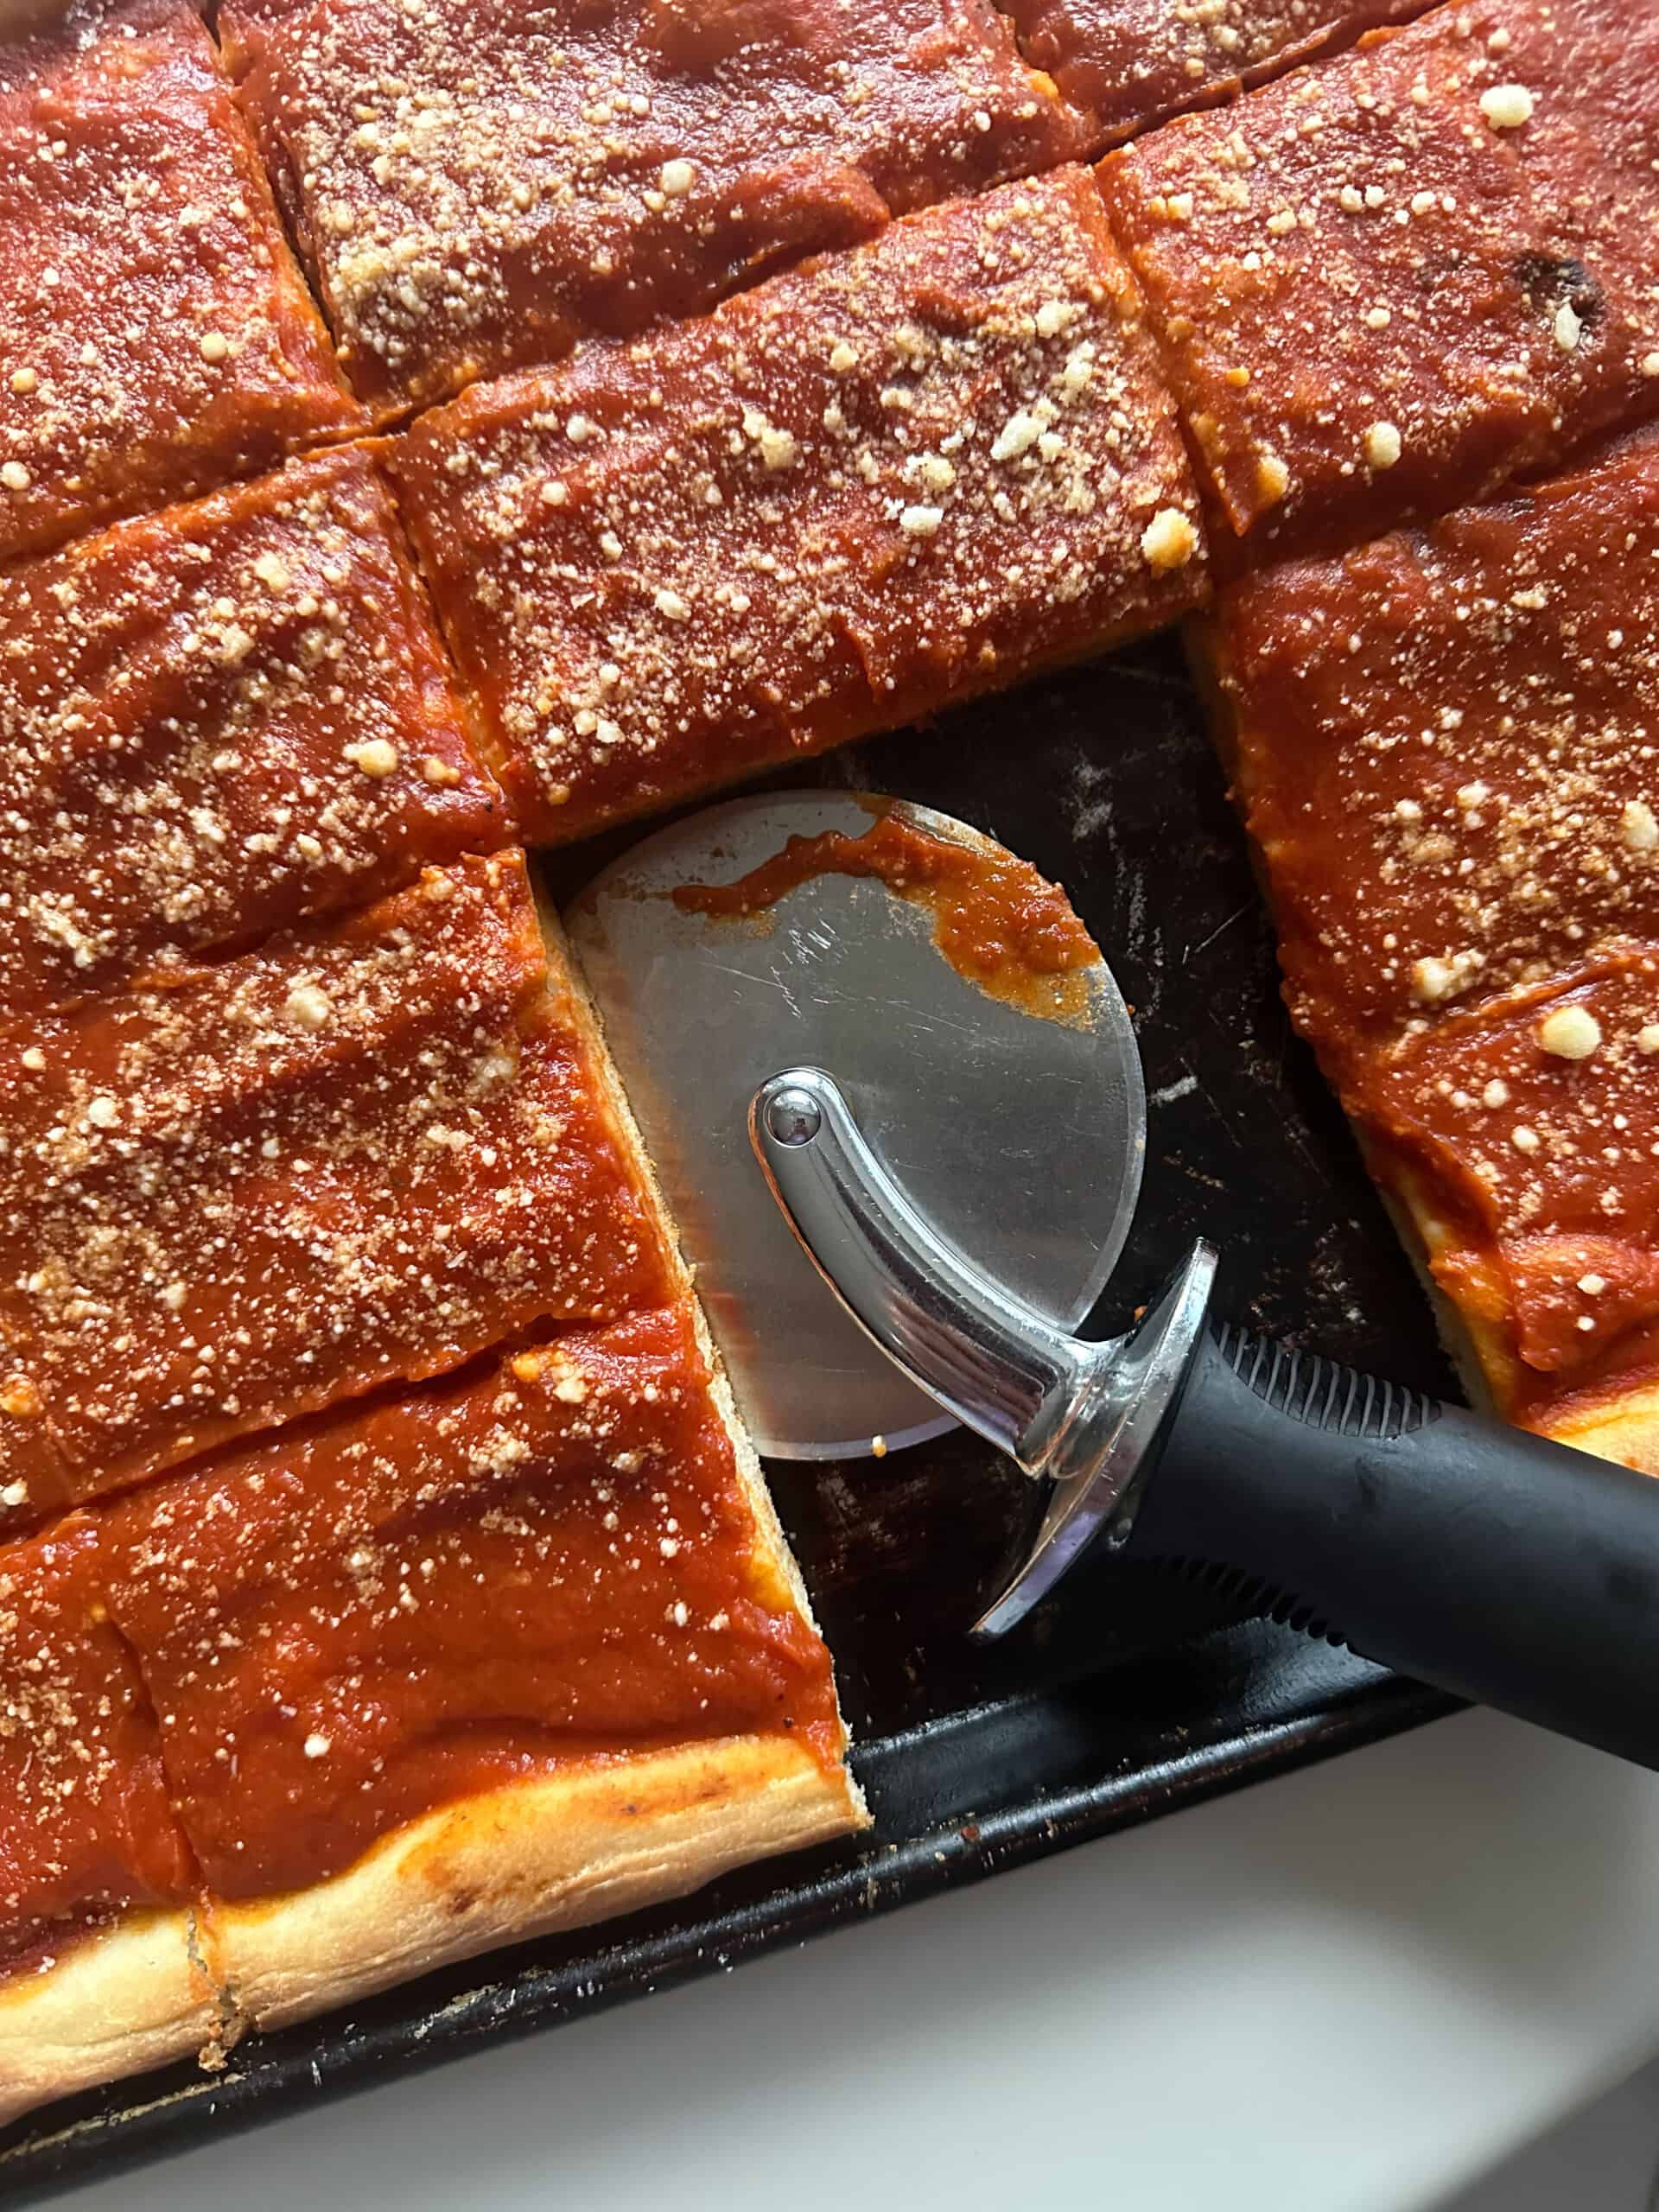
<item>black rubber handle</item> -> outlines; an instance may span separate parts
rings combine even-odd
[[[1244,1576],[1285,1618],[1342,1639],[1363,1656],[1649,1767],[1659,1767],[1659,1481],[1228,1328],[1203,1338],[1169,1415],[1124,1548],[1126,1554],[1210,1564]]]

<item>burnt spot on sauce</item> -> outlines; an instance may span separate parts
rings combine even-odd
[[[1583,262],[1573,256],[1559,257],[1535,251],[1516,254],[1511,264],[1516,280],[1532,306],[1541,313],[1552,313],[1564,304],[1571,304],[1581,324],[1593,327],[1605,318],[1605,300],[1599,281]]]

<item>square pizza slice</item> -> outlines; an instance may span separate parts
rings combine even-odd
[[[1572,473],[1342,556],[1291,563],[1231,587],[1196,634],[1241,803],[1265,868],[1293,1015],[1337,1085],[1409,1242],[1446,1295],[1453,1344],[1503,1411],[1555,1431],[1589,1403],[1620,1451],[1659,1452],[1637,1437],[1630,1379],[1659,1372],[1659,1256],[1648,1194],[1659,1136],[1648,1099],[1659,1039],[1654,947],[1659,934],[1659,435],[1649,430],[1603,452]]]
[[[113,1507],[106,1524],[107,1599],[162,1715],[168,1784],[212,1894],[206,1936],[241,2024],[273,2026],[493,1945],[626,1910],[696,1885],[731,1864],[839,1834],[861,1821],[830,1665],[747,1448],[707,1363],[688,1299],[611,1326],[524,1344],[454,1378],[295,1428],[188,1470]]]
[[[415,885],[340,922],[298,927],[245,954],[8,1030],[0,1198],[0,1303],[44,1433],[81,1498],[132,1482],[221,1440],[297,1416],[392,1378],[442,1372],[533,1319],[601,1320],[661,1301],[667,1255],[621,1137],[592,1038],[565,971],[545,951],[521,855],[505,854],[427,871]],[[19,1514],[37,1506],[27,1476]]]
[[[1108,158],[1101,182],[1147,300],[1166,369],[1203,462],[1236,563],[1358,542],[1408,517],[1440,512],[1558,462],[1596,435],[1643,420],[1659,403],[1659,0],[1578,11],[1537,0],[1496,0],[1484,8],[1440,8],[1406,29],[1255,92],[1229,108],[1185,118]]]
[[[999,1],[1015,25],[1026,59],[1052,77],[1063,97],[1087,120],[1095,152],[1185,108],[1214,102],[1322,52],[1354,42],[1365,30],[1423,13],[1431,0],[1009,0]]]
[[[1087,173],[1074,168],[896,222],[872,244],[783,275],[704,318],[631,345],[586,347],[567,364],[476,388],[394,442],[390,458],[443,623],[479,702],[495,770],[532,837],[560,840],[804,753],[885,728],[1173,619],[1202,596],[1205,575],[1196,491],[1128,279]]]
[[[189,0],[75,0],[31,30],[0,39],[0,558],[51,545],[126,513],[184,498],[273,463],[288,451],[344,433],[363,418],[341,383],[325,331],[288,248],[255,146]]]
[[[0,891],[0,999],[13,1019],[108,990],[129,976],[254,940],[287,922],[374,899],[431,865],[499,844],[506,833],[502,798],[480,763],[386,486],[362,445],[318,454],[194,504],[129,521],[0,575],[0,818],[10,861]]]
[[[200,1888],[194,1859],[169,1803],[158,1722],[135,1657],[108,1618],[95,1522],[80,1514],[35,1538],[0,1547],[0,2126],[38,2101],[215,2044],[219,2019],[217,1989],[200,1962],[193,1922]]]
[[[1578,470],[1338,556],[1287,563],[1229,588],[1195,632],[1217,699],[1234,783],[1273,889],[1288,1000],[1297,1022],[1340,1077],[1410,1033],[1484,996],[1544,982],[1624,943],[1659,936],[1659,435],[1649,430],[1605,451]]]
[[[319,0],[302,8],[245,3],[221,14],[232,57],[246,70],[242,93],[314,275],[353,386],[383,416],[514,365],[556,358],[582,334],[634,333],[658,318],[696,313],[782,264],[871,235],[892,215],[1067,158],[1080,144],[1076,124],[1046,80],[1025,67],[992,0],[898,0],[862,10],[822,0],[550,0],[531,10],[511,0]]]

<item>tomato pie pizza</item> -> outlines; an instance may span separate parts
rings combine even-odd
[[[480,386],[418,423],[390,456],[438,607],[484,717],[490,759],[528,833],[550,841],[918,715],[1173,619],[1200,596],[1205,570],[1197,493],[1128,278],[1086,172],[1071,168],[895,223],[872,244],[776,278],[702,319],[632,346],[588,349],[567,365]]]
[[[0,887],[0,1001],[12,1015],[71,1005],[143,972],[152,976],[302,918],[366,903],[435,866],[505,841],[505,806],[473,748],[467,715],[407,554],[389,488],[361,444],[313,454],[184,508],[130,520],[0,575],[0,825],[9,860]]]
[[[256,149],[206,32],[188,0],[79,0],[0,48],[0,559],[83,532],[113,517],[217,486],[360,422],[284,238]]]
[[[1647,431],[1554,479],[1341,556],[1287,564],[1232,588],[1200,632],[1235,778],[1274,899],[1291,1009],[1343,1095],[1383,1187],[1393,1196],[1501,1410],[1546,1427],[1588,1433],[1603,1408],[1630,1449],[1622,1399],[1651,1370],[1659,1338],[1659,1261],[1651,1234],[1656,1129],[1646,1101],[1659,1048],[1659,435]]]
[[[0,2116],[70,2087],[203,2046],[213,2060],[246,2028],[294,2018],[478,1949],[674,1895],[741,1860],[839,1834],[861,1819],[824,1650],[682,1292],[605,1330],[547,1333],[417,1389],[289,1427],[8,1548],[0,1576],[0,1758],[13,1783],[0,1867]]]
[[[1026,67],[991,0],[896,0],[861,10],[832,0],[429,0],[417,10],[392,0],[229,0],[222,16],[232,54],[246,62],[244,92],[356,390],[381,414],[515,365],[557,357],[584,334],[634,333],[660,317],[691,315],[784,263],[872,235],[892,216],[1060,161],[1079,148],[1075,123],[1046,80]]]
[[[0,1290],[16,1359],[78,1500],[125,1485],[212,1445],[384,1382],[448,1369],[534,1320],[594,1321],[663,1300],[669,1279],[663,1233],[640,1196],[568,982],[550,975],[521,855],[459,862],[340,922],[276,934],[255,951],[127,990],[7,1035],[10,1139],[0,1165]]]
[[[202,1964],[194,1926],[198,1885],[188,1846],[170,1807],[156,1723],[136,1659],[111,1622],[102,1597],[97,1526],[88,1516],[71,1516],[39,1535],[5,1544],[0,1560],[0,2119],[79,2086],[157,2064],[188,2050],[219,2056],[217,1993]]]
[[[1492,0],[1482,7],[1440,7],[1404,30],[1137,142],[1102,165],[1102,185],[1148,301],[1163,357],[1226,532],[1251,563],[1375,536],[1398,519],[1439,512],[1563,459],[1587,439],[1659,410],[1659,176],[1653,164],[1652,89],[1659,63],[1659,9],[1648,0]]]
[[[853,1833],[864,1822],[830,1671],[601,1040],[526,855],[1185,618],[1281,930],[1287,994],[1489,1394],[1510,1417],[1659,1469],[1659,1133],[1648,1104],[1659,1038],[1659,32],[1657,0],[16,0],[0,25],[0,2118],[181,2055],[232,2064],[239,2038],[481,1949],[674,1895],[744,1859]]]
[[[861,1823],[829,1666],[575,985],[537,923],[518,859],[499,855],[428,875],[344,928],[280,938],[210,972],[207,1000],[162,1013],[137,988],[82,1014],[79,1064],[48,1025],[40,1144],[60,1148],[33,1236],[20,1208],[4,1266],[70,1238],[70,1262],[25,1292],[21,1368],[44,1447],[7,1492],[12,1522],[41,1525],[0,1548],[0,1760],[15,1784],[0,1842],[0,2114],[192,2049],[216,2064],[237,2036],[499,1942],[671,1896],[741,1860],[838,1834]],[[88,1111],[87,1083],[118,1083],[120,1124]]]

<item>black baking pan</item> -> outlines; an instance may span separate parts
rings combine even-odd
[[[1028,1483],[960,1432],[884,1459],[772,1469],[775,1493],[832,1649],[875,1827],[859,1840],[742,1872],[690,1899],[608,1926],[497,1954],[401,1987],[324,2020],[242,2044],[216,2078],[188,2065],[62,2102],[0,2135],[0,2202],[23,2202],[189,2144],[679,1981],[1402,1729],[1452,1709],[1452,1701],[1268,1619],[1241,1619],[1227,1592],[1152,1568],[1090,1562],[1003,1644],[970,1647],[962,1635],[1013,1555],[1033,1506]],[[1221,1245],[1227,1308],[1254,1326],[1435,1394],[1456,1393],[1423,1299],[1363,1171],[1342,1116],[1290,1028],[1278,995],[1269,931],[1177,645],[1167,639],[830,758],[784,779],[904,794],[973,822],[1063,882],[1104,950],[1135,1017],[1151,1106],[1147,1162],[1136,1225],[1091,1328],[1121,1330],[1195,1235]],[[548,860],[556,890],[569,893],[629,841],[626,833]]]

